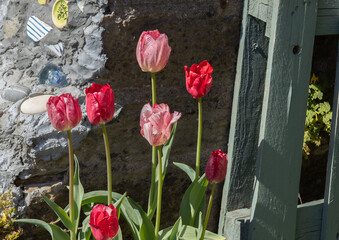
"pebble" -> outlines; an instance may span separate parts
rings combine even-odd
[[[8,87],[2,92],[1,97],[6,100],[13,102],[15,102],[28,96],[31,91],[28,87],[21,85],[13,85]]]
[[[20,111],[25,114],[38,114],[43,113],[47,111],[46,104],[47,103],[49,98],[54,95],[40,95],[33,97],[29,98],[22,103],[20,107]]]

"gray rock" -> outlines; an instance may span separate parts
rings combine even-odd
[[[24,98],[28,96],[31,91],[28,87],[20,85],[15,85],[7,87],[3,92],[2,91],[1,97],[6,100],[13,102],[17,102],[19,100]]]

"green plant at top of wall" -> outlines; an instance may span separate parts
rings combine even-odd
[[[0,239],[7,240],[12,240],[16,239],[21,235],[22,231],[22,229],[17,230],[14,228],[13,221],[14,220],[13,215],[14,214],[16,210],[13,203],[12,198],[12,191],[9,191],[5,193],[0,195]]]
[[[310,154],[312,149],[319,146],[324,143],[324,138],[328,138],[330,134],[332,116],[332,112],[330,103],[326,100],[325,96],[329,88],[327,82],[319,82],[319,79],[313,74],[309,87],[308,101],[306,117],[305,126],[304,140],[303,147],[303,156],[306,160]]]

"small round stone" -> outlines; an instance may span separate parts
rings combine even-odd
[[[47,103],[49,98],[54,95],[40,95],[33,97],[29,98],[22,103],[20,107],[20,111],[25,114],[38,114],[43,113],[47,111],[46,104]]]
[[[21,85],[13,85],[8,87],[2,92],[1,97],[6,100],[13,102],[15,102],[28,96],[31,91],[28,87]]]

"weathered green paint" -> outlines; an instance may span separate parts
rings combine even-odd
[[[302,155],[302,147],[310,72],[315,31],[317,0],[282,0],[273,2],[273,7],[268,57],[264,99],[262,113],[259,141],[259,150],[257,162],[256,185],[253,199],[249,239],[261,240],[266,239],[291,239],[295,237],[296,226],[297,198]]]
[[[320,240],[321,228],[323,208],[323,204],[324,200],[323,199],[321,200],[314,201],[304,204],[298,205],[297,214],[297,222],[295,239],[298,240]]]
[[[271,21],[273,5],[273,1],[271,0],[250,0],[249,3],[249,5],[248,14],[266,23],[266,28],[265,35],[268,37],[270,37],[271,27]]]
[[[316,29],[316,35],[330,35],[339,34],[339,8],[325,9],[318,8],[318,13]]]
[[[318,7],[321,8],[339,8],[339,0],[319,0],[318,3]]]
[[[322,240],[326,240],[339,239],[339,106],[338,102],[339,94],[339,51],[338,53],[336,71],[335,87],[334,92],[332,121],[331,132],[330,144],[328,162],[327,175],[325,195],[324,202],[324,211],[322,227]]]
[[[246,0],[244,4],[244,12],[242,25],[240,45],[238,55],[237,72],[235,81],[233,102],[231,126],[230,130],[228,150],[228,156],[229,160],[228,167],[228,171],[224,187],[219,224],[219,233],[224,235],[230,232],[231,225],[227,225],[227,212],[237,209],[246,208],[250,207],[252,200],[255,169],[260,121],[264,82],[266,70],[268,39],[264,36],[265,28],[264,23],[248,15],[248,1]]]

